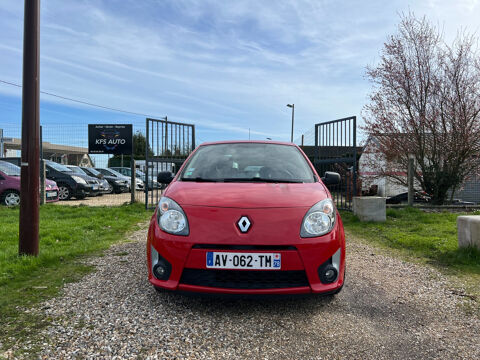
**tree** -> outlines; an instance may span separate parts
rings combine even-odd
[[[136,160],[144,160],[146,151],[146,139],[144,135],[138,130],[133,136],[133,158]],[[121,155],[114,155],[109,161],[108,166],[121,166]],[[123,155],[123,162],[124,166],[130,166],[131,155]],[[149,147],[149,156],[153,156],[154,154],[150,146]]]
[[[443,204],[450,189],[453,193],[466,178],[478,171],[480,163],[480,64],[477,50],[474,46],[477,40],[464,32],[460,33],[451,45],[447,45],[438,30],[427,21],[425,17],[418,19],[411,13],[401,17],[397,33],[389,38],[384,45],[378,65],[367,68],[367,77],[373,84],[373,89],[369,97],[369,102],[363,109],[365,124],[363,128],[375,142],[377,151],[385,161],[375,160],[378,173],[405,184],[406,176],[398,176],[398,169],[406,171],[409,153],[415,155],[415,178],[423,190],[432,195],[432,199],[435,204]]]
[[[133,136],[133,153],[134,159],[138,160],[141,159],[145,159],[146,149],[146,139],[144,135],[141,132],[137,131]],[[149,145],[148,153],[149,151],[149,156],[153,156],[153,152],[150,146]]]

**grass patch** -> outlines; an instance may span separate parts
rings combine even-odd
[[[125,238],[127,232],[135,230],[139,222],[144,222],[151,216],[151,212],[147,212],[141,204],[113,207],[103,207],[44,205],[40,211],[40,253],[38,257],[18,256],[18,226],[19,209],[0,207],[0,329],[0,346],[5,350],[14,344],[32,336],[41,328],[47,326],[51,320],[27,311],[34,305],[56,295],[65,283],[78,280],[93,269],[80,262],[83,256],[93,254],[99,255],[112,244]]]
[[[437,213],[427,213],[415,208],[404,208],[402,209],[387,209],[387,222],[383,223],[360,222],[358,218],[349,212],[341,212],[345,228],[348,233],[381,247],[408,260],[418,261],[431,264],[451,277],[453,281],[460,278],[466,285],[468,290],[480,304],[480,251],[474,248],[458,249],[456,219],[461,214],[445,212]]]

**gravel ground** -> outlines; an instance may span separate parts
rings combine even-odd
[[[290,299],[227,299],[194,297],[171,293],[157,293],[147,282],[145,263],[145,247],[146,229],[132,235],[133,242],[112,247],[104,257],[93,258],[88,261],[97,266],[97,271],[87,276],[79,283],[67,285],[63,296],[48,301],[38,310],[57,319],[43,334],[48,339],[42,346],[42,358],[69,358],[227,359],[431,359],[480,359],[480,320],[473,316],[468,317],[458,306],[460,302],[473,301],[458,295],[443,276],[431,268],[407,263],[381,254],[373,248],[350,241],[348,245],[346,285],[341,293],[333,298],[305,297]]]
[[[81,200],[74,198],[64,201],[59,201],[52,204],[60,205],[68,205],[73,206],[78,205],[101,206],[116,206],[121,205],[126,203],[130,203],[131,199],[131,195],[128,191],[127,193],[115,194],[104,194],[100,196],[92,197],[87,197]],[[141,192],[136,192],[135,195],[136,201],[143,203],[145,202],[145,193]]]

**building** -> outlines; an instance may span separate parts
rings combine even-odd
[[[57,144],[53,144],[49,142],[42,142],[43,152],[43,158],[67,165],[74,165],[91,167],[93,164],[88,152],[88,148],[63,145]],[[3,144],[1,157],[19,157],[21,153],[21,139],[17,138],[3,138]]]

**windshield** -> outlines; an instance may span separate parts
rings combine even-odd
[[[97,176],[102,174],[95,169],[93,168],[80,168],[89,175]]]
[[[55,162],[46,160],[46,163],[47,165],[56,170],[60,172],[73,172],[72,170],[65,166]]]
[[[0,161],[0,171],[4,173],[7,176],[20,176],[21,171],[20,167],[17,166],[8,162],[2,161]]]
[[[77,174],[86,175],[86,174],[80,167],[76,166],[66,166],[75,173]]]
[[[202,146],[198,149],[182,172],[180,180],[185,181],[213,181],[252,182],[315,182],[313,173],[306,160],[299,150],[293,146],[276,144],[252,143],[231,143]]]
[[[124,177],[125,176],[115,170],[108,168],[110,169],[101,168],[97,168],[98,171],[103,174],[107,176],[122,177]]]

